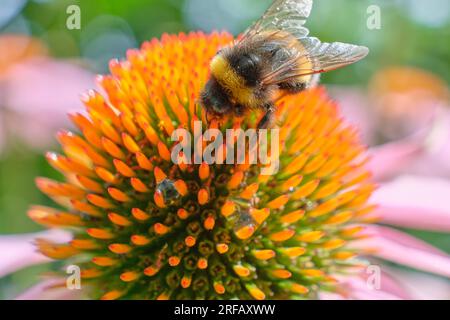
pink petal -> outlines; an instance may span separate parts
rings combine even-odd
[[[370,237],[353,243],[352,246],[365,250],[372,255],[377,257],[410,267],[445,276],[450,278],[450,256],[443,252],[422,241],[408,235],[402,232],[385,227],[375,226],[367,226],[367,231]]]
[[[83,290],[70,290],[66,288],[64,284],[64,280],[58,279],[47,279],[37,284],[18,296],[15,300],[77,300],[82,298]]]
[[[341,276],[343,275],[334,276],[339,281],[338,288],[336,293],[320,293],[320,298],[326,300],[350,299],[351,300],[397,300],[402,298],[395,294],[391,292],[387,292],[383,287],[378,289],[371,287],[367,280],[364,273],[358,273],[348,276],[347,275]],[[381,285],[383,282],[381,280]]]
[[[399,300],[399,297],[391,293],[386,292],[380,289],[370,288],[364,280],[355,278],[351,278],[346,281],[345,285],[348,292],[348,294],[351,299],[362,300]]]
[[[340,108],[340,111],[348,123],[358,128],[362,141],[366,144],[370,144],[374,139],[375,133],[375,124],[373,120],[374,116],[372,108],[368,107],[368,98],[364,91],[357,88],[352,88],[347,86],[343,87],[339,86],[327,86],[331,96],[336,100]]]
[[[62,127],[72,127],[66,115],[69,110],[81,110],[83,105],[80,99],[80,94],[95,86],[94,77],[90,72],[73,62],[40,57],[16,64],[9,68],[2,82],[2,92],[4,96],[2,103],[8,111],[5,116],[4,130],[9,130],[11,135],[24,139],[30,146],[40,149],[48,146],[54,143],[54,132]]]
[[[450,113],[449,106],[445,105],[444,107],[440,108],[437,115],[431,131],[426,141],[426,153],[416,161],[404,171],[429,176],[443,177],[450,178],[450,130]]]
[[[368,164],[368,168],[373,174],[375,180],[379,181],[387,179],[395,174],[406,165],[412,162],[423,150],[421,140],[424,140],[417,137],[414,137],[382,145],[371,149],[369,152],[371,159]]]
[[[401,270],[390,268],[389,273],[393,275],[408,291],[413,299],[440,300],[450,300],[450,282],[442,278],[432,275],[416,272]]]
[[[37,252],[35,247],[32,242],[37,238],[43,238],[52,240],[58,242],[64,242],[70,240],[70,235],[66,232],[57,229],[36,233],[17,235],[6,235],[0,236],[0,277],[1,277],[25,267],[50,261],[50,259]]]
[[[399,226],[413,228],[447,232],[450,231],[450,200],[450,182],[444,179],[413,176],[404,176],[392,182],[382,185],[373,195],[371,199],[375,203],[379,204],[379,208],[374,213],[380,217],[382,222]]]

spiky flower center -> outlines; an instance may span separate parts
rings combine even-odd
[[[175,164],[170,157],[176,142],[171,140],[172,133],[179,127],[193,132],[194,121],[203,120],[203,129],[254,128],[260,115],[256,112],[243,118],[229,118],[207,123],[201,107],[197,105],[198,95],[208,76],[208,65],[218,48],[232,41],[231,35],[194,33],[175,36],[164,35],[162,39],[144,43],[141,50],[129,50],[126,62],[111,61],[111,75],[99,77],[98,81],[106,96],[93,91],[83,98],[88,115],[77,113],[70,116],[81,133],[63,131],[57,134],[65,154],[48,153],[48,161],[66,176],[66,182],[58,182],[43,178],[36,180],[39,188],[61,205],[67,207],[67,211],[38,206],[32,207],[28,213],[36,222],[53,227],[70,227],[75,234],[71,243],[59,244],[37,239],[39,250],[51,258],[66,260],[81,266],[83,280],[90,283],[92,297],[107,299],[199,299],[237,298],[248,299],[281,298],[314,298],[319,290],[332,289],[334,282],[332,275],[353,264],[356,253],[346,248],[347,242],[355,238],[360,229],[356,225],[370,209],[365,203],[373,189],[368,173],[364,168],[365,158],[355,130],[342,121],[335,106],[320,88],[282,99],[278,102],[277,117],[279,121],[280,170],[272,175],[262,175],[262,164],[190,164],[186,161]],[[199,140],[205,146],[212,142]]]

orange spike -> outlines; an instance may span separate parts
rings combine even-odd
[[[122,133],[122,140],[125,146],[130,152],[135,153],[142,151],[138,145],[131,136],[126,133]]]
[[[313,277],[319,277],[324,276],[324,272],[322,270],[314,269],[304,269],[300,271],[300,272],[306,276]]]
[[[292,194],[292,198],[293,200],[297,200],[303,198],[304,198],[310,195],[315,191],[318,186],[320,182],[319,178],[308,182],[300,187]]]
[[[181,261],[179,257],[175,256],[171,256],[170,258],[169,256],[168,262],[170,266],[174,267],[178,265],[179,265],[180,261]]]
[[[228,245],[224,243],[220,243],[216,245],[216,250],[221,254],[222,254],[226,253],[229,249]]]
[[[330,196],[337,192],[342,186],[342,184],[338,181],[332,181],[319,188],[315,193],[312,198],[312,199],[317,200],[319,200]]]
[[[335,198],[333,198],[323,203],[318,206],[307,214],[312,217],[317,217],[328,213],[334,210],[338,207],[339,203],[337,199]]]
[[[123,112],[120,116],[121,120],[123,125],[130,134],[134,136],[137,136],[139,133],[137,126],[134,123],[131,117],[132,116],[127,115],[124,113]]]
[[[309,289],[306,287],[296,283],[293,283],[290,288],[292,292],[299,294],[305,294],[309,292]]]
[[[324,224],[329,225],[336,225],[344,223],[350,220],[353,216],[353,212],[351,211],[342,211],[332,216],[325,221]]]
[[[138,178],[131,178],[130,181],[131,184],[134,189],[139,192],[144,193],[149,192],[149,190],[145,184]]]
[[[105,167],[110,168],[111,166],[110,162],[105,158],[103,156],[96,152],[89,146],[90,147],[84,147],[83,150],[86,154],[92,161],[95,165],[101,166]]]
[[[123,291],[115,290],[111,291],[110,291],[103,295],[100,299],[103,300],[115,300],[121,297],[124,293]]]
[[[206,258],[199,258],[197,263],[197,267],[200,269],[206,269],[208,266],[208,262]]]
[[[102,275],[103,273],[103,272],[95,268],[90,268],[92,269],[87,269],[81,270],[80,274],[81,278],[85,279],[89,279],[96,278]]]
[[[154,194],[154,201],[156,205],[160,208],[164,208],[166,207],[164,198],[162,192],[159,190],[157,190]]]
[[[106,169],[101,167],[97,167],[94,169],[99,178],[100,177],[103,180],[108,183],[115,184],[117,183],[117,179],[116,179],[115,175]]]
[[[109,250],[113,252],[113,253],[120,254],[124,254],[129,253],[132,249],[129,245],[125,244],[121,244],[115,243],[116,244],[111,244],[108,246]]]
[[[99,183],[91,179],[84,176],[78,175],[76,177],[79,183],[86,189],[90,191],[98,193],[102,193],[104,189],[103,190],[103,186]]]
[[[130,197],[120,190],[116,188],[110,187],[106,190],[108,190],[108,192],[112,198],[120,202],[130,202],[132,199]]]
[[[54,259],[66,259],[71,257],[80,252],[74,247],[70,245],[66,244],[53,243],[53,242],[43,239],[36,239],[35,242],[39,252],[48,257]]]
[[[161,182],[167,178],[167,176],[159,167],[155,167],[154,170],[154,174],[156,181],[157,184],[161,183]]]
[[[110,201],[105,198],[95,194],[88,194],[86,197],[89,202],[96,206],[100,208],[106,209],[110,209],[114,207],[114,206]]]
[[[214,216],[210,215],[205,219],[205,220],[203,224],[205,229],[207,230],[211,230],[213,229],[215,224],[215,220]]]
[[[84,225],[84,223],[79,215],[77,215],[70,213],[63,212],[50,208],[42,206],[32,206],[27,213],[30,218],[36,222],[48,226],[80,226]]]
[[[222,283],[216,282],[214,282],[213,286],[216,293],[221,295],[225,293],[225,288]]]
[[[125,282],[130,282],[134,281],[138,279],[139,275],[138,273],[133,271],[128,271],[130,272],[125,272],[120,275],[120,279]]]
[[[112,266],[118,263],[118,260],[108,257],[102,257],[98,256],[100,257],[93,257],[91,261],[95,264],[103,267]]]
[[[263,291],[254,285],[246,284],[246,287],[248,291],[253,298],[257,300],[263,300],[265,299],[265,295]]]
[[[184,210],[186,209],[180,208],[177,212],[177,216],[182,220],[183,220],[187,219],[189,215],[188,211]]]
[[[170,161],[171,159],[171,155],[169,150],[166,145],[162,142],[160,141],[157,146],[158,150],[158,152],[161,158],[166,161]]]
[[[148,245],[146,244],[150,243],[150,238],[149,240],[146,236],[138,235],[132,235],[131,238],[132,243],[139,246]]]
[[[90,228],[85,231],[92,237],[98,239],[111,239],[115,237],[115,235],[109,231],[104,229],[94,228]]]
[[[356,256],[356,253],[347,251],[341,251],[333,254],[333,257],[338,260],[347,260],[352,258]]]
[[[290,247],[286,248],[283,248],[279,249],[282,254],[286,255],[291,258],[295,258],[299,256],[304,254],[306,251],[306,249],[301,247]]]
[[[188,167],[188,163],[187,158],[184,153],[180,152],[178,156],[177,155],[177,160],[178,166],[182,172],[184,172],[186,171]]]
[[[256,230],[256,228],[252,225],[248,225],[243,227],[235,231],[235,233],[236,237],[242,240],[245,240],[249,238],[253,235]]]
[[[93,128],[93,125],[91,121],[89,120],[83,115],[79,113],[69,113],[68,115],[71,121],[82,131],[87,128]]]
[[[154,231],[159,235],[163,235],[169,232],[170,228],[161,223],[155,223],[154,226]]]
[[[188,188],[186,184],[183,180],[179,179],[180,180],[175,181],[174,186],[175,188],[181,196],[183,196],[187,195],[188,192]]]
[[[285,241],[291,238],[295,233],[295,231],[293,230],[287,229],[282,231],[281,231],[271,234],[270,237],[271,240],[277,242]]]
[[[131,211],[134,218],[138,219],[136,220],[144,221],[149,219],[150,218],[149,214],[146,213],[142,210],[138,208],[132,208],[132,211]]]
[[[118,144],[122,143],[121,142],[120,136],[113,126],[111,126],[108,122],[104,121],[100,121],[100,128],[104,135],[110,139],[114,142]]]
[[[199,176],[201,180],[205,180],[209,177],[210,173],[209,165],[205,162],[204,162],[200,165],[199,170]]]
[[[282,195],[271,201],[267,204],[267,207],[271,209],[279,209],[285,205],[289,200],[289,195]]]
[[[331,239],[322,244],[321,246],[326,249],[331,250],[336,249],[343,246],[346,242],[344,240],[340,239]]]
[[[120,174],[126,177],[130,177],[129,178],[136,176],[136,173],[127,165],[122,161],[117,159],[114,159],[113,162],[116,169]]]
[[[181,286],[186,289],[186,288],[190,287],[191,283],[191,277],[184,276],[181,280]]]
[[[296,222],[302,218],[304,216],[305,212],[306,211],[299,209],[301,210],[296,210],[292,212],[285,214],[279,218],[282,223],[288,224],[291,224]]]
[[[303,171],[304,174],[310,174],[318,170],[323,165],[324,165],[328,158],[322,154],[319,154],[310,160],[305,166],[302,171]]]
[[[67,165],[66,161],[63,161],[63,158],[59,155],[53,152],[47,152],[46,155],[47,162],[51,165],[57,170],[64,173],[65,172],[69,172],[70,170],[69,166]]]
[[[100,135],[95,130],[88,128],[86,128],[82,130],[82,132],[87,141],[93,146],[97,148],[102,148],[102,141]]]
[[[115,143],[108,139],[104,137],[102,137],[101,142],[103,147],[106,151],[108,153],[113,157],[121,160],[125,160],[126,158],[125,154],[122,151]]]
[[[270,209],[268,208],[259,209],[251,208],[250,210],[250,214],[256,222],[260,225],[269,217],[270,213]]]
[[[94,241],[89,239],[73,239],[70,243],[72,247],[82,250],[94,250],[100,248],[100,245]]]
[[[287,270],[283,269],[277,269],[272,271],[272,275],[277,278],[282,279],[287,279],[291,277],[292,275],[292,273]]]
[[[303,178],[303,176],[301,175],[294,175],[282,184],[281,187],[282,192],[286,192],[298,186],[301,182]]]
[[[138,124],[144,132],[147,138],[152,144],[156,146],[159,142],[159,138],[156,132],[153,128],[142,115],[138,114],[136,114],[136,119]]]
[[[241,192],[240,196],[241,198],[249,200],[250,199],[254,196],[258,189],[259,185],[258,183],[254,183],[248,186]]]
[[[37,187],[44,193],[50,196],[63,197],[68,197],[72,199],[82,200],[85,196],[85,191],[76,186],[69,184],[65,183],[61,183],[50,179],[38,177],[35,180]]]
[[[185,244],[189,247],[193,247],[196,243],[196,238],[192,236],[187,236],[185,239]]]
[[[76,200],[72,200],[71,203],[74,209],[78,210],[79,211],[95,217],[103,217],[103,213],[95,207],[87,203]]]
[[[148,159],[143,153],[140,152],[136,153],[136,159],[138,163],[138,164],[141,168],[149,171],[153,170],[153,166],[149,159]]]
[[[305,242],[314,242],[322,238],[325,234],[323,231],[309,231],[311,232],[307,232],[296,237],[297,240]]]
[[[209,194],[207,190],[205,189],[200,189],[198,193],[198,202],[200,205],[204,205],[208,203],[209,199]]]
[[[252,252],[253,256],[259,260],[268,260],[272,258],[276,255],[275,251],[269,249],[266,249],[262,250],[253,250]]]
[[[148,276],[153,276],[158,273],[159,269],[158,269],[153,266],[150,266],[144,269],[144,274]]]
[[[233,269],[238,276],[241,277],[248,277],[250,274],[251,273],[250,269],[241,265],[235,265],[234,264]]]
[[[227,200],[223,206],[221,210],[221,214],[225,217],[228,217],[235,212],[236,208],[236,206],[234,202],[230,200]]]
[[[238,171],[234,173],[230,179],[227,185],[228,189],[231,190],[238,188],[238,187],[241,183],[244,177],[244,172],[240,171]]]
[[[290,175],[298,172],[304,166],[310,155],[307,153],[303,152],[289,163],[284,170],[284,172],[286,175]]]

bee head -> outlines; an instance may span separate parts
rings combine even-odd
[[[206,84],[200,96],[200,102],[207,112],[220,115],[227,113],[232,110],[232,105],[229,99],[227,94],[224,89],[217,81],[214,77],[211,77]]]

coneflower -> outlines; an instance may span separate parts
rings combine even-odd
[[[83,286],[88,284],[92,298],[111,299],[295,299],[316,298],[318,291],[334,290],[335,282],[333,276],[361,263],[356,258],[358,252],[349,248],[348,243],[359,236],[360,227],[354,224],[367,220],[365,215],[372,209],[366,202],[374,188],[365,165],[365,148],[360,144],[356,130],[341,119],[337,107],[320,88],[280,99],[277,104],[277,121],[279,129],[280,170],[272,175],[262,175],[260,164],[188,164],[187,160],[175,165],[170,155],[176,143],[170,139],[177,127],[193,131],[193,121],[203,120],[204,129],[255,128],[259,115],[206,121],[204,112],[197,102],[199,93],[208,76],[210,60],[219,48],[234,39],[228,33],[192,34],[164,35],[162,39],[144,43],[140,50],[128,50],[126,61],[113,60],[110,64],[111,75],[99,76],[98,81],[104,95],[92,90],[82,98],[88,114],[76,113],[69,116],[80,132],[60,131],[57,137],[65,154],[47,153],[49,163],[65,175],[66,182],[58,182],[44,178],[37,178],[37,187],[67,210],[36,206],[29,209],[29,216],[38,223],[51,227],[73,229],[73,240],[62,245],[38,238],[37,247],[46,256],[80,266]]]

